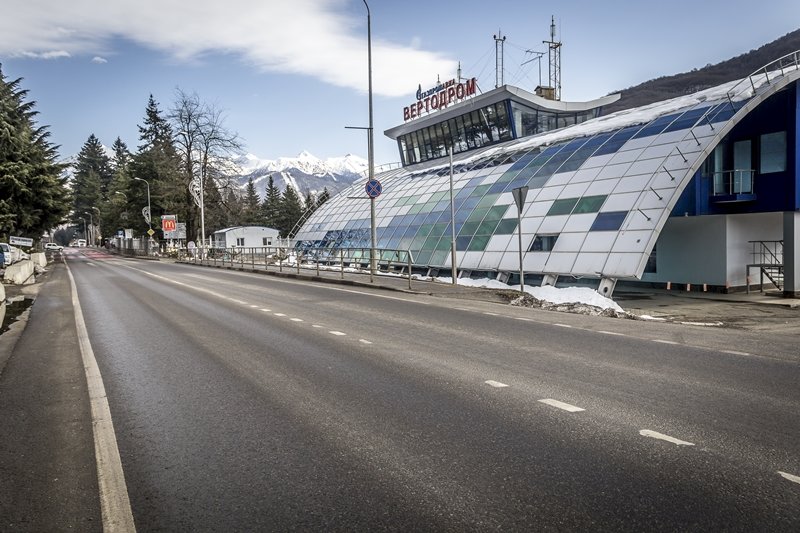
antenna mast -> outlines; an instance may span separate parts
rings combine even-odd
[[[561,62],[560,49],[563,43],[555,40],[556,34],[556,28],[554,20],[554,16],[551,16],[550,41],[543,41],[543,43],[548,45],[549,71],[549,85],[554,91],[554,100],[560,101],[561,97]]]
[[[495,87],[497,88],[504,85],[503,72],[504,68],[503,63],[503,48],[506,37],[501,34],[499,30],[497,35],[492,36],[496,43],[496,83]]]

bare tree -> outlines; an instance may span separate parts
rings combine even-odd
[[[232,159],[243,152],[243,147],[238,134],[225,128],[223,112],[215,106],[202,102],[196,93],[189,94],[177,88],[175,104],[168,117],[173,125],[175,146],[185,171],[185,186],[187,202],[193,215],[187,223],[187,234],[200,236],[198,220],[200,212],[196,204],[200,202],[196,195],[202,195],[205,213],[208,223],[205,233],[211,233],[210,228],[219,229],[218,224],[228,217],[218,211],[227,209],[225,199],[232,190],[239,192],[233,179],[237,169]]]

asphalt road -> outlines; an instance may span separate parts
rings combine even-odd
[[[74,254],[68,256],[93,347],[105,383],[137,530],[141,531],[370,530],[677,530],[800,531],[800,426],[800,366],[796,339],[706,328],[568,315],[480,302],[444,300],[398,293],[301,282],[260,275],[183,265]]]

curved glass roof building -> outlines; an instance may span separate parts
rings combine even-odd
[[[387,135],[397,140],[404,166],[375,175],[384,191],[375,201],[377,248],[411,251],[416,269],[451,270],[450,147],[455,153],[452,164],[457,260],[462,275],[488,275],[514,281],[519,270],[519,237],[521,233],[526,282],[554,283],[579,278],[598,280],[600,289],[609,295],[618,279],[739,287],[748,282],[755,243],[780,243],[781,264],[787,257],[786,292],[796,293],[797,236],[800,232],[800,175],[797,159],[800,94],[798,88],[800,52],[779,59],[745,79],[672,100],[601,116],[600,107],[618,96],[583,104],[550,102],[515,88],[503,87],[388,130]],[[295,236],[300,243],[331,249],[370,246],[370,208],[364,197],[364,183],[357,183],[319,208]],[[528,187],[520,225],[512,189]]]

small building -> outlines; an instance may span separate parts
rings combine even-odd
[[[213,234],[212,247],[217,248],[225,248],[240,247],[251,248],[269,246],[277,246],[279,238],[279,230],[262,226],[236,226],[217,231]]]

